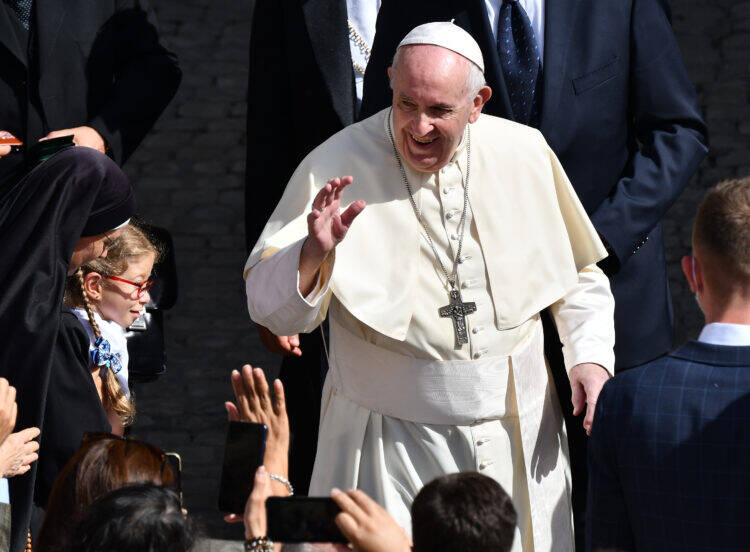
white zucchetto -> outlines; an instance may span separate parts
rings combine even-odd
[[[409,32],[399,44],[398,48],[408,45],[426,44],[439,46],[454,51],[475,64],[484,74],[484,65],[482,53],[478,44],[470,34],[460,27],[451,22],[432,22],[417,26]]]

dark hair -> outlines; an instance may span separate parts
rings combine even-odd
[[[438,478],[423,487],[416,497],[411,508],[414,552],[425,552],[444,551],[448,552],[483,551],[503,552],[509,551],[513,542],[517,516],[510,498],[498,482],[474,471],[449,475]]]
[[[74,529],[74,535],[70,546],[66,552],[190,552],[196,541],[196,529],[190,518],[182,513],[178,495],[172,490],[165,487],[151,484],[143,484],[124,487],[114,491],[94,502]]]
[[[92,503],[112,491],[131,484],[148,483],[159,485],[176,485],[176,475],[161,450],[140,441],[103,437],[85,443],[62,469],[57,477],[47,505],[45,517],[38,540],[34,545],[35,552],[56,552],[66,550],[71,538],[71,530]]]

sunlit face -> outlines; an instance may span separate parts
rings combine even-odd
[[[477,121],[483,105],[491,94],[489,87],[484,87],[476,97],[470,97],[466,89],[469,61],[456,53],[441,47],[429,45],[404,46],[395,72],[391,72],[393,92],[393,129],[397,148],[403,159],[415,170],[422,172],[435,172],[448,163],[455,152],[462,138],[466,125]]]
[[[120,236],[124,229],[120,228],[94,236],[82,237],[78,240],[71,258],[68,271],[68,275],[72,275],[81,265],[98,258],[105,258],[107,255],[107,250]]]
[[[125,329],[143,314],[145,306],[150,300],[149,292],[145,291],[138,298],[138,287],[124,282],[103,278],[100,287],[101,293],[92,302],[102,318],[116,322]],[[126,271],[117,277],[139,284],[145,283],[150,277],[155,258],[153,253],[146,253],[130,260]]]

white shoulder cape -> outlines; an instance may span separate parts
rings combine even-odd
[[[577,281],[579,270],[606,257],[606,251],[556,157],[537,130],[502,119],[482,114],[471,128],[471,168],[469,196],[474,221],[486,263],[498,330],[515,327],[564,296]],[[398,341],[405,338],[412,314],[411,291],[417,280],[416,267],[420,249],[420,226],[411,207],[386,130],[390,107],[337,133],[308,155],[293,174],[280,201],[246,263],[244,274],[263,259],[307,236],[307,215],[316,194],[329,178],[352,175],[355,181],[343,193],[342,206],[362,198],[368,203],[336,250],[336,258],[330,284],[333,294],[357,319],[379,332]]]

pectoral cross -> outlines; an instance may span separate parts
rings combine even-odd
[[[466,315],[476,312],[477,308],[475,302],[471,302],[463,303],[459,290],[454,287],[450,291],[450,303],[440,308],[439,313],[440,317],[449,317],[453,319],[454,328],[456,337],[456,348],[460,348],[462,344],[468,343],[468,336],[466,324]]]

